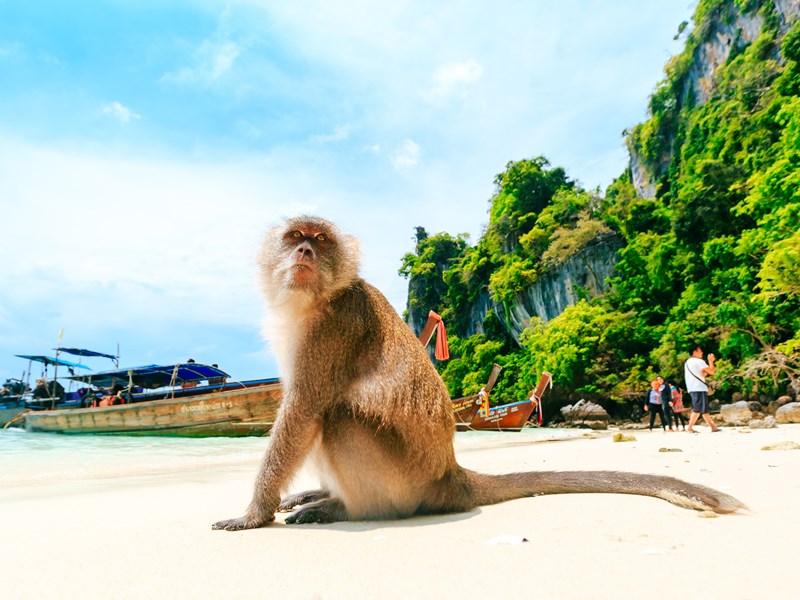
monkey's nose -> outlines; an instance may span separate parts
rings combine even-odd
[[[297,260],[312,260],[314,257],[314,251],[310,244],[307,241],[302,243],[297,247],[295,251]]]

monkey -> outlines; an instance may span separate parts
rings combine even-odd
[[[682,507],[727,514],[746,507],[736,498],[707,487],[664,476],[608,471],[547,471],[489,475],[468,470],[457,464],[454,447],[454,419],[449,393],[425,350],[382,293],[359,276],[359,242],[326,219],[303,215],[288,219],[267,231],[257,259],[261,289],[275,322],[264,328],[276,357],[283,387],[283,397],[255,483],[252,499],[243,517],[215,522],[212,529],[238,530],[262,527],[274,521],[276,512],[291,512],[284,521],[288,524],[378,520],[470,511],[477,507],[525,497],[565,493],[619,493],[659,497]],[[281,494],[306,459],[317,468],[322,488],[282,498]]]

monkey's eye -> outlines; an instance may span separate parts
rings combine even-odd
[[[298,239],[302,238],[303,236],[302,232],[298,230],[296,230],[290,233],[291,237]]]
[[[316,240],[322,242],[328,241],[327,235],[320,233],[315,236],[315,238]]]

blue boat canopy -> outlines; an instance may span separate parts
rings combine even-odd
[[[42,363],[46,365],[56,365],[91,370],[89,367],[79,363],[77,363],[42,355],[16,355],[14,356],[33,361]]]
[[[79,356],[94,357],[103,357],[115,360],[118,358],[113,355],[98,352],[86,349],[72,348],[65,348],[63,347],[58,349],[61,352]]]
[[[99,372],[88,375],[75,376],[68,378],[102,387],[111,387],[116,384],[127,386],[130,381],[135,386],[149,389],[154,389],[168,386],[172,384],[180,385],[187,382],[198,382],[204,380],[230,377],[227,373],[216,367],[198,363],[181,363],[173,365],[151,365],[133,368]]]

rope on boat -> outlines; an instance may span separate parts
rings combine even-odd
[[[170,382],[170,384],[172,392],[172,399],[174,399],[175,395],[175,388],[177,380],[177,376],[179,368],[179,366],[177,363],[174,367],[172,375]]]
[[[25,416],[24,415],[30,412],[33,412],[30,410],[25,410],[7,422],[6,423],[3,427],[4,430],[9,428],[10,425],[16,421],[21,419]]]

